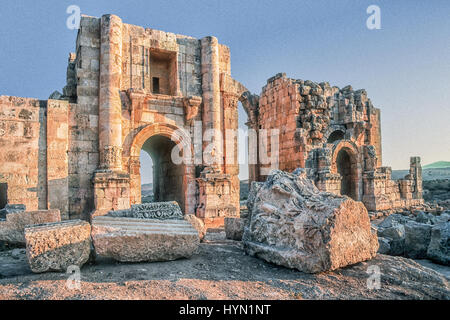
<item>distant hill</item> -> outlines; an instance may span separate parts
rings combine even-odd
[[[437,161],[439,162],[434,162],[434,163],[423,166],[423,169],[437,169],[446,168],[450,168],[450,162],[448,161]]]
[[[149,184],[145,184],[141,185],[142,203],[149,203],[153,202],[153,184],[151,183]]]

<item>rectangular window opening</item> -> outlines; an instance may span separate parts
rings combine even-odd
[[[7,191],[8,187],[7,183],[0,183],[0,209],[1,209],[5,208],[8,203]]]
[[[157,77],[153,77],[153,93],[156,94],[160,94],[160,79]]]

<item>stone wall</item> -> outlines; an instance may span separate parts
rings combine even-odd
[[[46,181],[46,155],[45,150],[47,142],[45,135],[46,129],[46,111],[45,113],[46,102],[35,99],[20,98],[5,96],[0,96],[0,148],[2,151],[0,154],[0,182],[7,184],[7,199],[9,204],[25,204],[28,210],[33,210],[44,209],[46,206],[47,188]]]
[[[68,179],[68,160],[67,156],[68,144],[68,102],[56,100],[41,101],[34,99],[0,96],[0,147],[3,151],[0,156],[0,183],[7,185],[7,203],[12,204],[25,204],[28,211],[34,211],[42,209],[60,209],[62,219],[67,219],[69,211],[67,187]]]
[[[76,44],[75,72],[76,76],[76,103],[70,104],[69,138],[70,142],[69,153],[69,197],[71,217],[87,219],[94,208],[94,201],[92,180],[94,172],[99,166],[98,110],[100,49],[100,23],[98,18],[83,16]]]
[[[382,210],[390,208],[411,207],[422,203],[421,171],[420,158],[412,157],[410,174],[402,180],[396,181],[391,180],[391,168],[382,166],[381,132],[380,125],[380,110],[373,106],[364,89],[354,90],[350,85],[341,89],[326,82],[318,83],[287,78],[285,74],[279,74],[269,79],[260,96],[257,111],[253,113],[253,120],[248,124],[252,128],[259,128],[259,157],[254,180],[264,181],[272,168],[291,172],[298,168],[305,168],[320,190],[347,195],[355,200],[363,201],[369,210]],[[271,139],[271,135],[275,135],[276,139]]]

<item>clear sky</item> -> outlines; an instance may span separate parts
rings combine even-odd
[[[0,12],[0,94],[46,99],[55,90],[61,90],[64,85],[68,53],[74,51],[76,32],[66,27],[68,5],[78,5],[84,15],[99,16],[108,13],[116,14],[128,23],[201,38],[212,34],[231,48],[232,75],[254,93],[259,93],[266,80],[277,73],[284,72],[291,78],[327,81],[340,87],[350,84],[356,89],[365,88],[374,105],[382,110],[383,165],[398,169],[407,168],[412,155],[421,156],[423,165],[440,160],[450,160],[450,0],[392,0],[388,1],[364,0],[311,0],[307,1],[257,0],[192,0],[188,1],[152,0],[133,1],[113,0],[48,0],[44,1],[2,0]],[[366,27],[367,7],[374,4],[381,8],[381,30],[370,30]],[[241,125],[246,121],[241,113]]]

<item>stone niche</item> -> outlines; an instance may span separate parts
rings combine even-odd
[[[161,50],[156,50],[152,49],[154,50],[150,50],[150,69],[151,93],[154,94],[170,95],[173,96],[177,95],[177,65],[176,52],[165,51]]]

